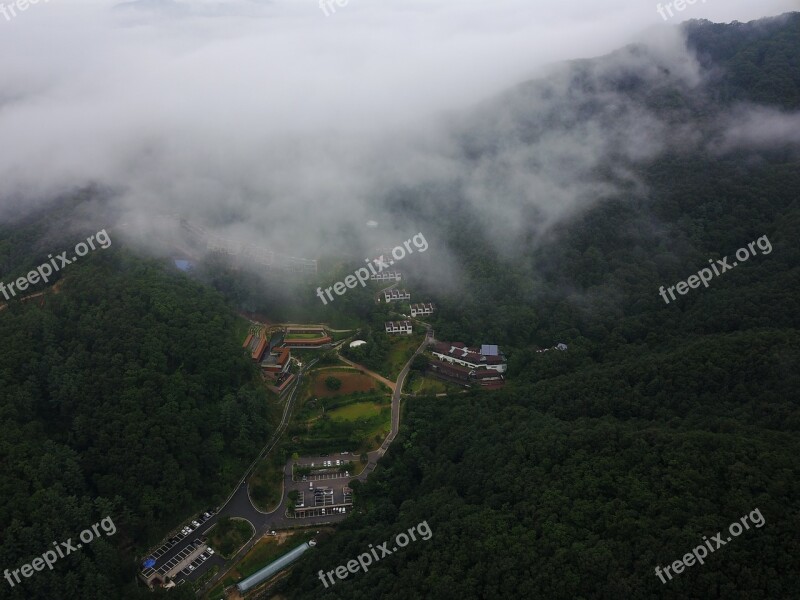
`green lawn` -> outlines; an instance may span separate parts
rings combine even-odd
[[[330,418],[335,421],[354,421],[363,418],[368,418],[376,416],[380,414],[382,406],[373,402],[363,402],[361,403],[356,403],[332,410],[327,413]]]
[[[320,331],[319,332],[305,333],[295,333],[287,334],[285,338],[287,340],[315,339],[324,336],[324,332]]]
[[[345,332],[344,331],[340,332],[331,332],[330,334],[334,341],[337,342],[352,336],[354,335],[356,330],[354,328],[353,330]]]
[[[409,393],[422,394],[433,394],[458,392],[464,389],[459,386],[442,381],[430,376],[421,376],[417,373],[411,372],[407,378],[404,391]]]
[[[398,336],[391,339],[392,346],[386,361],[382,367],[378,372],[385,377],[395,381],[403,367],[423,341],[425,333],[408,336]]]

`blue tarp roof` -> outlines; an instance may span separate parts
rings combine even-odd
[[[486,356],[499,356],[499,349],[497,345],[482,345],[481,347],[480,354]]]

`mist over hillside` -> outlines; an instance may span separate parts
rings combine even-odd
[[[247,598],[672,599],[800,598],[798,571],[800,380],[800,13],[792,1],[686,3],[677,16],[662,18],[657,7],[623,0],[551,4],[518,0],[402,0],[299,3],[295,1],[135,0],[110,5],[84,0],[73,4],[38,3],[0,26],[0,72],[0,270],[0,463],[0,555],[5,571],[0,598],[237,599],[253,573],[280,573]],[[107,517],[115,530],[45,569],[34,570],[43,551]],[[345,284],[406,241],[401,277]],[[343,566],[422,524],[429,532],[358,571]],[[693,564],[687,554],[746,515],[753,525]],[[292,551],[292,566],[272,562]]]

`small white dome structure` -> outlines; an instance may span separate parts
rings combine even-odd
[[[355,340],[349,344],[350,349],[351,348],[358,347],[367,343],[366,341],[362,340]]]

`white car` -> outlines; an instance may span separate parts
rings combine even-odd
[[[206,549],[209,555],[214,555],[214,553],[215,553],[213,549],[209,547],[209,548]]]
[[[198,521],[194,520],[190,523],[196,528],[200,526],[200,523]]]
[[[341,462],[338,458],[336,461],[336,466],[340,466],[341,464]]]

